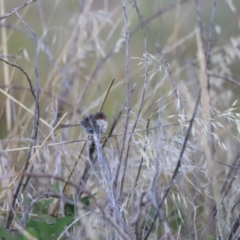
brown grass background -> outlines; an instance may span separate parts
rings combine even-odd
[[[120,227],[119,219],[112,216],[110,210],[106,209],[107,189],[97,161],[86,186],[88,193],[95,194],[95,199],[87,209],[81,208],[76,214],[76,218],[81,216],[81,225],[77,220],[68,233],[72,239],[130,239],[238,239],[239,197],[239,141],[240,117],[238,108],[240,48],[240,1],[233,1],[216,1],[179,0],[175,1],[137,0],[140,18],[134,6],[134,1],[126,1],[127,25],[122,5],[125,1],[94,0],[90,1],[65,0],[37,0],[15,12],[0,21],[0,58],[16,64],[26,71],[34,88],[40,90],[39,96],[40,120],[36,142],[36,150],[46,139],[47,143],[36,153],[32,150],[28,171],[33,166],[33,173],[26,188],[22,190],[23,198],[36,198],[42,194],[54,191],[61,195],[65,184],[54,179],[33,175],[40,174],[59,176],[78,184],[86,162],[88,145],[80,152],[87,137],[81,128],[58,129],[47,138],[55,124],[77,124],[83,115],[97,112],[106,96],[103,108],[109,122],[108,133],[115,118],[126,100],[126,86],[133,90],[130,99],[129,106],[125,107],[115,129],[104,150],[105,158],[113,175],[119,170],[118,185],[115,190],[118,196],[121,178],[124,174],[123,191],[119,199],[115,199],[121,210],[124,226]],[[18,69],[0,61],[0,91],[1,185],[1,220],[3,227],[13,209],[22,215],[21,202],[15,209],[14,195],[20,180],[15,178],[26,163],[33,127],[35,102],[25,75]],[[1,17],[26,1],[1,0]],[[201,96],[190,136],[186,137],[200,88]],[[65,192],[69,198],[75,194],[77,189],[69,187]],[[137,186],[133,189],[141,160],[143,161]],[[56,214],[56,198],[49,210],[49,214]],[[185,139],[188,143],[181,159],[179,158]],[[130,34],[129,43],[125,43],[127,26]],[[173,177],[174,170],[180,161],[177,175]],[[36,35],[37,45],[34,46],[33,31]],[[115,80],[108,94],[106,93],[113,79]],[[152,222],[156,223],[146,238]],[[159,210],[158,219],[154,221],[154,216]],[[136,128],[131,136],[132,128],[136,122]],[[23,223],[20,230],[28,230]],[[163,205],[158,209],[158,204],[163,200]],[[123,160],[119,166],[121,151]],[[205,60],[210,53],[209,63]],[[60,208],[58,215],[64,215]],[[201,10],[199,20],[197,10]],[[125,129],[128,133],[124,140]],[[108,214],[112,219],[107,218],[104,214]],[[129,58],[125,52],[129,49]],[[169,193],[163,197],[169,187]],[[142,30],[140,20],[144,23]],[[124,162],[127,167],[124,171]],[[130,107],[129,117],[127,111]]]

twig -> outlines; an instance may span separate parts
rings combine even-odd
[[[132,130],[129,136],[127,146],[126,155],[124,163],[123,172],[120,182],[120,186],[119,197],[117,198],[121,198],[122,193],[123,189],[123,184],[126,172],[128,160],[128,158],[131,142],[133,134],[138,122],[145,98],[145,94],[148,80],[148,73],[149,75],[148,68],[148,59],[147,46],[147,42],[145,33],[143,29],[143,20],[138,8],[138,6],[136,0],[134,0],[134,6],[136,10],[140,24],[142,31],[144,42],[144,51],[145,65],[145,69],[144,82],[143,86],[141,99],[139,108],[135,121],[133,125]]]
[[[207,69],[207,74],[210,76],[221,79],[228,81],[233,84],[239,87],[240,87],[240,85],[239,81],[238,81],[231,77],[227,76],[222,76],[214,73],[208,70]]]
[[[73,103],[68,102],[65,98],[61,98],[57,95],[47,90],[41,89],[39,89],[40,93],[40,94],[44,94],[49,97],[51,97],[58,100],[59,101],[63,102],[66,105],[70,107],[73,107]],[[21,90],[31,91],[31,88],[25,87],[27,86],[18,85],[14,84],[10,85],[1,84],[0,87],[1,88],[2,88]],[[33,87],[34,92],[37,89]]]
[[[126,93],[126,114],[124,127],[123,136],[121,144],[120,152],[118,158],[118,163],[114,181],[114,188],[116,188],[119,174],[121,166],[123,155],[123,151],[124,153],[126,139],[128,127],[128,125],[131,107],[130,109],[130,95],[129,76],[129,66],[130,54],[129,50],[130,46],[129,24],[128,19],[126,8],[126,4],[125,0],[121,0],[122,4],[123,14],[124,18],[125,34],[126,51],[126,55],[125,59],[126,59],[125,69],[125,73]]]
[[[18,100],[7,93],[0,88],[0,92],[5,95],[20,106],[25,110],[30,113],[30,114],[34,116],[34,112],[32,111],[20,102]],[[49,128],[51,128],[51,125],[46,122],[43,118],[40,118],[40,120],[43,124]]]
[[[18,65],[3,59],[3,58],[0,57],[0,60],[7,64],[12,66],[20,70],[25,76],[26,77],[30,87],[30,90],[33,96],[34,100],[36,100],[36,98],[33,86],[30,78],[26,72],[22,67]]]
[[[2,16],[0,16],[0,21],[3,19],[12,15],[19,10],[24,7],[36,1],[37,0],[28,0],[30,1],[26,2],[23,4],[15,8],[10,12]]]
[[[25,21],[24,21],[16,10],[15,12],[18,17],[21,21],[28,29],[31,33],[34,44],[34,53],[35,51],[34,60],[34,67],[36,78],[36,93],[34,93],[32,85],[30,79],[23,69],[22,68],[23,71],[28,80],[35,103],[34,117],[32,130],[31,137],[32,141],[30,142],[30,146],[27,155],[26,159],[25,164],[22,171],[26,171],[29,165],[31,159],[32,149],[35,144],[36,146],[36,141],[37,137],[39,122],[40,114],[40,110],[38,101],[39,95],[39,85],[38,64],[38,44],[35,32],[31,29]],[[16,200],[19,194],[26,186],[29,180],[29,178],[26,179],[25,184],[24,183],[24,177],[21,177],[19,182],[16,188],[16,190],[13,196],[12,204],[11,205],[11,209],[7,218],[6,225],[7,230],[10,226],[12,222],[14,216],[14,212],[16,208]],[[16,68],[16,66],[18,65],[14,64]],[[19,66],[18,69],[21,69]],[[11,65],[13,66],[12,62]]]
[[[240,215],[238,215],[237,219],[233,222],[229,235],[227,239],[230,240],[239,239],[239,236],[234,236],[234,233],[236,233],[240,225]]]
[[[112,79],[112,80],[108,88],[103,100],[99,108],[99,112],[100,110],[101,112],[104,105],[108,95],[109,95],[109,93],[114,83],[115,79]]]
[[[87,139],[82,139],[78,140],[64,141],[56,143],[51,143],[47,145],[48,147],[60,145],[65,144],[70,144],[74,143],[85,142],[89,140]],[[30,148],[28,147],[22,147],[20,148],[8,149],[0,150],[0,153],[6,152],[10,152],[27,150]],[[109,131],[109,134],[106,136],[101,137],[106,139],[103,145],[105,146],[105,143],[109,138],[114,137],[120,136],[124,133],[120,133],[112,134],[112,131]],[[134,133],[147,131],[154,130],[158,129],[159,127],[152,127],[152,128],[136,130],[135,129]],[[180,142],[168,139],[161,138],[162,141],[170,142],[178,144],[183,144]],[[193,147],[189,146],[186,147],[188,148],[198,152],[202,154],[204,154],[204,152]],[[165,128],[179,125],[181,123],[174,123],[176,124],[172,124],[161,126],[163,128]],[[40,145],[37,145],[32,148],[38,148],[42,146]],[[111,127],[112,130],[112,126],[116,126],[115,125],[114,123]],[[126,133],[128,134],[132,133],[130,132]],[[69,127],[68,124],[67,126]]]
[[[79,184],[78,184],[67,179],[61,176],[50,174],[46,174],[31,172],[21,172],[19,173],[13,174],[9,174],[1,176],[0,175],[0,180],[8,179],[15,178],[13,179],[18,179],[19,177],[24,176],[28,177],[28,176],[32,178],[44,178],[51,179],[51,178],[57,181],[66,182],[71,186],[77,189],[81,188],[80,187]],[[87,190],[86,191],[86,193],[89,193]]]

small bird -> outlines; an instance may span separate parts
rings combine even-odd
[[[106,131],[108,124],[106,115],[102,112],[96,112],[98,113],[88,115],[84,117],[82,121],[80,121],[80,123],[83,128],[87,134],[91,134],[95,133],[98,135],[100,135]]]

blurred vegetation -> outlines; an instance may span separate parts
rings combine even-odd
[[[239,183],[238,172],[240,163],[239,144],[240,117],[238,100],[240,85],[239,77],[240,49],[240,1],[234,0],[219,1],[183,0],[172,1],[142,0],[137,1],[140,17],[133,0],[126,2],[126,20],[122,4],[126,1],[93,0],[50,1],[46,0],[24,1],[0,0],[0,88],[0,127],[1,149],[0,236],[7,239],[239,239]],[[52,129],[58,124],[78,124],[84,115],[97,112],[106,96],[103,109],[108,118],[108,134],[115,119],[117,124],[104,149],[104,158],[108,163],[112,177],[120,170],[113,199],[120,209],[110,208],[108,196],[109,190],[101,171],[101,164],[92,162],[100,154],[96,148],[91,159],[91,149],[81,128]],[[33,135],[36,117],[35,102],[23,69],[29,77],[36,93],[39,89],[40,122],[35,142]],[[87,190],[77,199],[81,180],[87,162],[91,162],[89,178],[85,182]],[[190,136],[186,137],[200,89],[202,94]],[[131,92],[129,106],[125,105],[128,79]],[[20,172],[27,165],[26,183],[21,185],[22,176]],[[126,43],[126,25],[130,35],[130,44]],[[182,158],[179,157],[185,141],[187,145]],[[180,166],[174,179],[173,174],[179,161]],[[17,11],[16,8],[26,2],[31,2]],[[6,61],[21,67],[21,69],[8,65]],[[118,119],[117,115],[123,108],[123,113]],[[1,17],[10,12],[10,16],[1,19]],[[29,151],[32,142],[35,148]],[[119,165],[121,153],[123,161]],[[210,53],[209,64],[206,60]],[[128,133],[124,140],[125,129]],[[165,199],[164,194],[170,189]],[[109,87],[113,78],[113,86]],[[129,47],[129,59],[127,53]]]

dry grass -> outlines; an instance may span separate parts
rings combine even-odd
[[[228,13],[220,11],[223,5],[215,0],[204,4],[199,1],[180,0],[165,3],[157,1],[117,1],[53,1],[39,0],[19,1],[0,1],[0,24],[1,28],[0,57],[0,124],[1,128],[0,195],[0,236],[6,239],[213,239],[240,239],[239,212],[239,184],[238,173],[240,164],[239,145],[240,117],[237,100],[240,83],[234,78],[238,75],[240,36],[232,33],[230,28],[239,30],[234,14],[239,13],[238,4],[234,5],[228,0]],[[102,138],[86,136],[80,127],[58,128],[59,124],[77,125],[83,115],[103,110],[108,117],[108,131]],[[222,23],[219,11],[229,20],[229,29]]]

